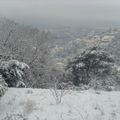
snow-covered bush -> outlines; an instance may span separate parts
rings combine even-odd
[[[24,87],[23,82],[19,82],[23,80],[23,77],[26,69],[30,68],[29,67],[28,65],[22,62],[20,62],[16,60],[8,60],[10,61],[5,61],[1,62],[0,69],[0,74],[1,74],[3,79],[4,79],[8,86],[9,87],[18,87],[16,86],[20,87],[22,83],[22,87],[23,85]]]
[[[62,88],[63,89],[57,89],[58,85],[57,84],[59,83],[55,83],[54,87],[49,89],[51,90],[50,91],[56,103],[56,104],[60,104],[62,101],[63,96],[66,94],[66,90]]]
[[[18,88],[25,88],[26,86],[24,82],[20,81],[19,80],[16,86]]]
[[[1,85],[0,86],[0,98],[4,95],[7,89],[7,88]]]
[[[2,79],[2,75],[0,75],[0,97],[2,97],[5,93],[7,89],[7,87],[6,89],[7,85],[3,78]]]
[[[0,85],[5,86],[3,87],[7,87],[7,84],[3,78],[1,74],[0,76]]]
[[[111,80],[106,77],[110,76],[112,74],[111,71],[112,73],[112,68],[114,65],[114,60],[112,56],[108,54],[105,50],[102,49],[97,47],[92,47],[94,48],[90,48],[83,51],[80,55],[75,57],[72,61],[68,63],[67,70],[69,71],[68,73],[72,76],[73,84],[77,86],[79,86],[81,84],[85,85],[89,85],[90,84],[92,80],[98,80],[94,82],[93,83],[93,84],[97,84],[97,83],[102,85],[103,86],[107,84],[108,85]]]
[[[6,116],[1,120],[27,120],[27,118],[25,118],[23,114],[8,114],[7,112]]]

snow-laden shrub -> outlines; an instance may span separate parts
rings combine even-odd
[[[2,75],[0,75],[0,97],[2,97],[5,93],[7,89],[7,87],[6,89],[7,85],[3,78],[2,79]]]
[[[69,62],[67,66],[67,71],[69,71],[68,73],[72,76],[72,80],[74,85],[79,86],[79,84],[88,85],[90,84],[93,79],[98,81],[93,82],[94,83],[96,82],[97,85],[97,83],[102,85],[103,86],[109,83],[110,85],[110,82],[113,82],[106,77],[109,77],[112,73],[113,66],[114,64],[114,60],[112,56],[110,55],[104,50],[98,47],[92,47],[94,48],[90,48],[83,51],[80,55],[75,57],[72,61]]]
[[[0,86],[0,98],[4,95],[7,89],[7,88],[1,85]]]
[[[27,118],[24,118],[26,117],[22,114],[18,114],[14,113],[16,114],[7,113],[6,116],[1,120],[27,120]]]
[[[7,87],[7,84],[3,78],[1,74],[0,76],[0,85],[5,86],[3,87]]]
[[[5,61],[1,62],[0,69],[0,73],[5,81],[8,85],[8,87],[16,87],[21,85],[19,84],[18,86],[18,82],[23,80],[24,74],[25,74],[25,70],[29,68],[30,67],[26,64],[22,62],[20,62],[16,60],[8,60],[10,61]],[[22,81],[21,84],[23,84]]]
[[[19,80],[16,86],[18,88],[25,88],[26,86],[24,82],[20,81]]]

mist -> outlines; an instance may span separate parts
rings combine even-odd
[[[119,13],[120,9],[120,1],[110,0],[65,0],[0,0],[0,17],[7,17],[25,24],[31,24],[29,25],[39,26],[42,22],[45,24],[62,24],[81,25],[96,25],[100,26],[104,25],[108,26],[115,25],[120,25],[120,17]]]

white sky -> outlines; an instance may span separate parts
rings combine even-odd
[[[66,21],[72,22],[89,21],[114,22],[119,22],[120,20],[120,0],[0,0],[0,16],[3,16],[12,18],[21,19],[24,23],[24,20],[30,21],[38,21],[41,19],[51,20]]]

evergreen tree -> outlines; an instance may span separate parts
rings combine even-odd
[[[93,78],[100,78],[104,80],[107,76],[111,74],[112,66],[114,64],[114,60],[113,57],[106,52],[102,49],[98,47],[94,47],[87,49],[83,51],[80,55],[75,57],[72,61],[69,62],[66,68],[68,70],[70,75],[72,75],[73,84],[77,86],[79,86],[80,82],[81,83],[85,85],[88,85]]]

